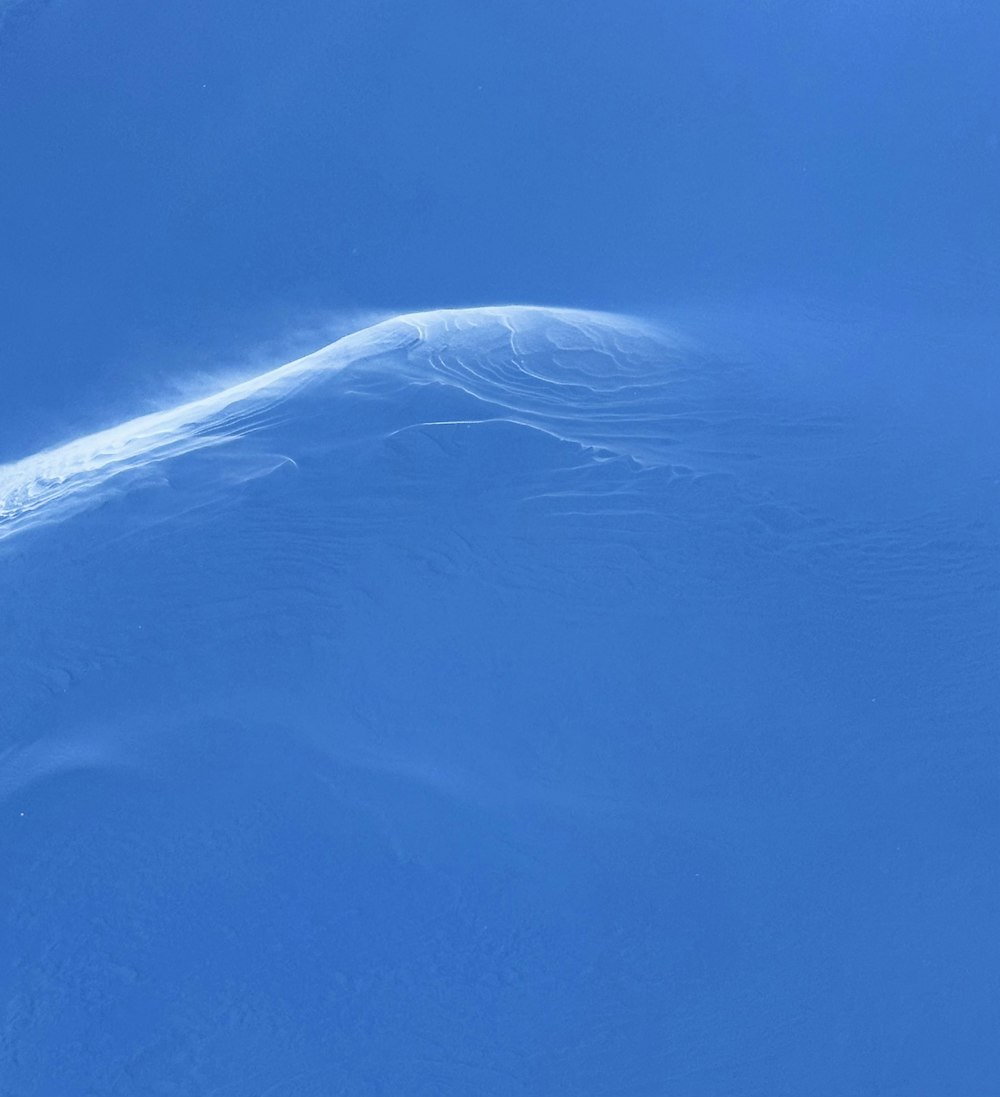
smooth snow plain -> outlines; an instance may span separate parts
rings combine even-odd
[[[3,895],[2,1095],[508,1095],[884,1094],[981,1093],[995,1076],[995,830],[996,511],[960,453],[909,420],[889,423],[847,386],[813,386],[800,374],[748,365],[656,323],[608,313],[514,306],[404,314],[356,332],[307,357],[176,407],[113,426],[0,467],[0,879]]]

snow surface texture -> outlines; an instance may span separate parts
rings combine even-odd
[[[977,497],[956,491],[962,463],[922,466],[928,435],[863,414],[849,392],[833,398],[783,375],[720,360],[655,325],[616,315],[535,308],[493,308],[401,315],[346,337],[313,355],[178,408],[138,418],[0,468],[0,875],[2,896],[0,1095],[412,1095],[985,1094],[996,1076],[994,773],[997,528]]]
[[[509,307],[458,311],[440,311],[396,317],[343,338],[321,351],[177,408],[138,418],[0,468],[0,536],[8,536],[35,521],[57,516],[96,493],[112,477],[149,468],[154,463],[242,436],[279,402],[332,372],[392,366],[396,378],[416,385],[437,383],[501,407],[492,421],[532,426],[561,439],[654,461],[664,445],[656,417],[670,381],[658,367],[667,335],[625,317],[581,311]]]

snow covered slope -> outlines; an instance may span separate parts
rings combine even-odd
[[[996,716],[996,524],[978,497],[953,490],[961,458],[912,502],[922,438],[782,375],[723,361],[653,324],[612,314],[509,307],[411,314],[387,320],[286,366],[182,406],[109,428],[0,468],[0,979],[6,1010],[0,1033],[0,1094],[27,1095],[569,1095],[937,1093],[967,1050],[966,1094],[995,1066],[988,971],[997,958],[990,723]],[[949,932],[955,902],[963,908],[964,934]]]

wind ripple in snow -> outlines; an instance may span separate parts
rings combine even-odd
[[[114,426],[0,467],[0,540],[39,522],[60,518],[97,497],[111,479],[142,472],[168,459],[233,441],[260,429],[279,415],[278,406],[299,396],[293,415],[315,414],[320,383],[324,399],[390,396],[399,407],[399,390],[418,391],[431,385],[465,399],[466,419],[426,421],[416,417],[385,426],[386,434],[418,426],[497,423],[529,428],[598,453],[628,458],[643,467],[665,466],[677,457],[677,442],[708,427],[725,433],[731,417],[704,399],[715,377],[668,332],[630,317],[587,311],[514,306],[416,313],[392,318],[347,336],[314,353],[206,397]]]

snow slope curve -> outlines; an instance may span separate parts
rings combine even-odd
[[[651,323],[607,314],[532,307],[414,313],[371,326],[305,358],[202,399],[29,456],[0,469],[0,958],[0,1092],[60,1097],[84,1094],[454,1095],[791,1092],[868,1092],[886,1047],[932,1045],[943,1019],[912,993],[914,970],[950,1009],[962,1001],[962,1040],[990,1049],[989,897],[994,845],[987,796],[994,753],[997,531],[979,497],[961,496],[963,449],[943,445],[927,460],[928,430],[886,428],[849,390],[839,402],[773,373],[713,357]],[[927,1092],[925,1065],[911,1056],[892,1067],[901,1092]],[[941,934],[962,894],[964,934]],[[926,473],[912,508],[914,469]]]
[[[509,419],[585,444],[629,449],[636,458],[649,458],[658,449],[654,423],[640,424],[670,383],[666,361],[670,346],[666,333],[627,317],[585,311],[511,306],[462,310],[443,310],[399,316],[346,336],[308,356],[180,406],[134,419],[0,467],[0,537],[63,512],[116,477],[139,472],[166,459],[234,440],[258,428],[282,402],[336,373],[348,373],[341,386],[352,384],[358,371],[374,372],[381,384],[390,379],[415,385],[439,384],[462,392],[496,408]]]

